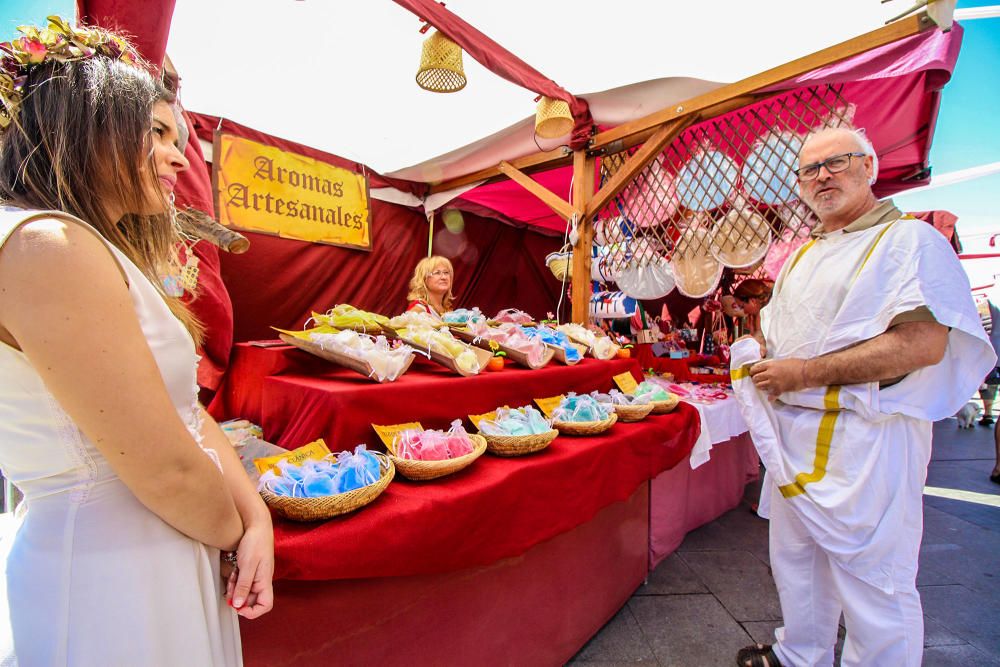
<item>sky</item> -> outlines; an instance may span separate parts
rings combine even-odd
[[[503,81],[466,56],[467,89],[445,96],[420,90],[414,82],[422,39],[417,18],[389,0],[359,2],[303,0],[177,0],[168,50],[182,77],[184,105],[193,110],[222,115],[257,129],[326,150],[386,172],[413,164],[489,135],[533,113],[534,94]],[[567,89],[580,94],[665,76],[689,76],[718,81],[734,81],[876,28],[912,4],[909,0],[839,0],[835,11],[826,3],[780,0],[757,3],[734,0],[670,3],[647,0],[617,0],[609,16],[606,0],[504,0],[450,0],[448,7]],[[934,175],[1000,161],[1000,18],[965,21],[965,37],[953,78],[945,88],[930,157]],[[958,229],[967,251],[985,251],[990,234],[1000,232],[1000,174],[894,198],[903,210],[947,209],[959,215]],[[43,22],[46,14],[74,15],[74,0],[3,0],[0,4],[0,35],[12,35],[17,24]],[[974,283],[1000,271],[1000,260],[976,261]],[[591,29],[587,49],[577,49],[569,25]],[[998,0],[958,0],[958,9],[997,4]],[[230,41],[214,26],[226,26]],[[263,25],[273,28],[267,35],[259,34]]]

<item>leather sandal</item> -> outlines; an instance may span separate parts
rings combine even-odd
[[[781,667],[781,663],[773,651],[772,645],[756,644],[744,648],[739,651],[736,658],[736,664],[740,667]]]

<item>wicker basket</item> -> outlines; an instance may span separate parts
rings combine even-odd
[[[679,398],[675,395],[671,395],[671,399],[663,401],[655,401],[652,403],[653,407],[651,413],[657,415],[670,413],[676,408],[679,402]]]
[[[574,120],[566,101],[542,96],[536,107],[535,130],[539,137],[553,139],[567,135],[573,130]]]
[[[563,435],[585,436],[596,435],[607,431],[618,419],[617,414],[611,414],[607,419],[600,421],[578,422],[563,422],[557,421],[553,422],[553,426]]]
[[[451,474],[463,469],[471,464],[487,450],[487,442],[483,436],[475,434],[469,434],[474,446],[472,453],[451,459],[439,460],[422,460],[402,459],[390,453],[389,457],[400,474],[410,480],[429,480]]]
[[[260,490],[260,494],[267,505],[284,518],[297,521],[315,521],[327,519],[350,512],[370,503],[381,494],[393,479],[395,472],[394,464],[386,455],[379,452],[371,452],[379,459],[381,475],[380,480],[366,486],[343,493],[330,496],[311,498],[296,498],[276,495],[265,489]]]
[[[649,403],[645,404],[638,404],[630,405],[616,404],[614,407],[619,420],[623,422],[636,422],[641,420],[648,416],[653,409],[653,404]]]
[[[567,244],[562,247],[559,251],[551,253],[545,257],[545,264],[553,274],[558,281],[566,281],[572,279],[572,255],[571,246]]]
[[[494,455],[504,457],[511,457],[529,454],[545,449],[555,439],[559,432],[553,429],[544,433],[524,436],[509,436],[483,435],[487,443],[487,451]]]

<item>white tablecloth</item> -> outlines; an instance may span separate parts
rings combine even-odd
[[[691,452],[689,459],[691,468],[695,469],[710,460],[710,451],[714,445],[728,441],[732,438],[748,431],[748,426],[741,414],[736,400],[731,397],[724,400],[718,400],[712,403],[701,403],[694,401],[688,401],[699,413],[701,421],[701,432]]]

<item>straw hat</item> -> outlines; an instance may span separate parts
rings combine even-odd
[[[711,235],[710,246],[710,253],[725,266],[732,268],[744,268],[760,262],[767,253],[771,240],[770,228],[764,218],[757,212],[751,209],[738,209],[734,208],[715,222]]]
[[[688,297],[701,298],[710,294],[716,289],[723,271],[722,264],[710,253],[710,233],[705,228],[692,226],[685,230],[678,240],[672,259],[673,272],[678,291]]]

